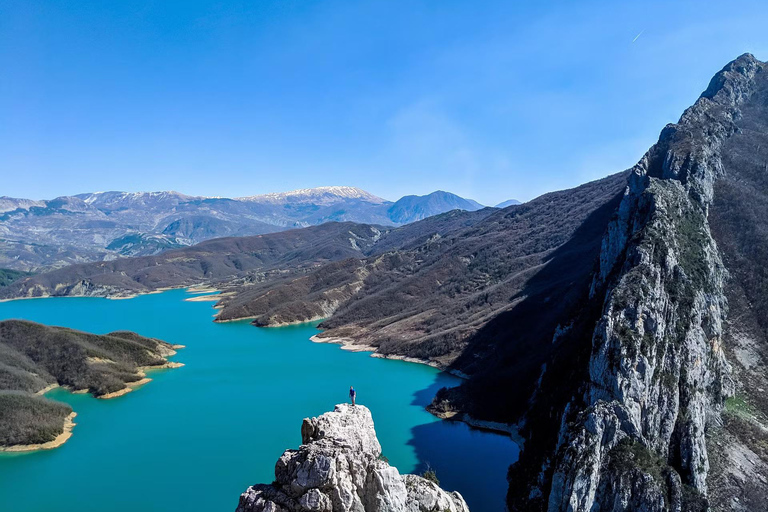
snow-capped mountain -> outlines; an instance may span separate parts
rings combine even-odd
[[[443,191],[423,196],[408,196],[393,203],[356,187],[342,186],[329,186],[236,198],[190,196],[175,191],[143,192],[106,191],[65,196],[43,201],[0,197],[0,266],[20,270],[37,270],[96,260],[113,259],[117,257],[155,254],[170,249],[191,245],[211,238],[254,235],[334,221],[347,221],[383,225],[400,225],[453,209],[475,210],[483,206]]]
[[[325,186],[307,189],[301,189],[285,192],[265,194],[245,197],[236,198],[237,200],[253,202],[309,202],[317,204],[332,204],[340,201],[351,200],[355,200],[362,201],[374,204],[380,204],[387,203],[388,201],[356,187],[344,186]]]

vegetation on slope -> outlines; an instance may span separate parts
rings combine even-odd
[[[372,246],[368,257],[330,263],[297,275],[290,273],[238,288],[222,299],[218,320],[254,317],[256,325],[270,325],[325,316],[323,337],[349,337],[363,344],[376,346],[379,352],[417,357],[470,373],[488,365],[484,355],[523,338],[546,332],[550,339],[557,327],[558,313],[587,285],[603,232],[624,187],[627,176],[619,174],[572,190],[550,194],[526,204],[500,211],[452,212],[388,232]],[[504,321],[489,327],[491,320],[508,311],[519,323],[516,340],[508,337]],[[473,344],[466,357],[456,360],[469,344]],[[538,364],[532,363],[530,371],[539,372]]]
[[[296,270],[332,261],[361,256],[383,233],[377,226],[349,223],[327,223],[318,226],[263,235],[209,240],[192,247],[165,252],[159,255],[75,265],[23,279],[4,289],[2,295],[6,297],[18,297],[82,295],[101,296],[143,293],[161,288],[186,286],[207,282],[258,282],[264,280],[267,273],[287,268]]]
[[[50,441],[62,432],[64,418],[72,411],[68,406],[57,404],[34,395],[54,383],[76,390],[85,390],[98,397],[125,389],[128,384],[141,380],[144,376],[141,367],[161,366],[167,363],[166,357],[175,353],[172,346],[159,340],[143,337],[131,332],[116,332],[105,335],[96,335],[61,327],[52,327],[21,320],[0,321],[0,422],[0,445],[35,444]]]
[[[7,286],[11,284],[24,277],[31,275],[30,273],[16,270],[8,269],[4,269],[0,268],[0,288]]]
[[[18,391],[0,391],[0,446],[42,444],[52,440],[62,433],[64,419],[73,412],[69,405]]]

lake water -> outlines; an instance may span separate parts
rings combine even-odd
[[[0,511],[131,512],[143,511],[234,512],[240,494],[251,484],[274,480],[274,463],[285,449],[299,446],[302,418],[321,414],[346,399],[349,385],[355,385],[359,403],[370,407],[385,457],[403,473],[423,471],[427,464],[435,470],[444,488],[461,492],[474,512],[503,511],[507,468],[518,456],[518,448],[508,437],[472,429],[463,424],[439,421],[424,410],[438,388],[457,384],[457,378],[423,365],[373,358],[369,354],[344,351],[335,345],[311,343],[309,337],[319,331],[312,325],[260,329],[243,322],[213,324],[211,302],[184,302],[191,295],[182,289],[125,300],[90,298],[49,298],[0,303],[0,319],[19,318],[98,333],[125,329],[187,347],[172,358],[187,365],[178,369],[151,371],[153,381],[129,394],[107,401],[56,389],[48,397],[68,402],[78,414],[71,440],[55,450],[17,454],[0,454]]]

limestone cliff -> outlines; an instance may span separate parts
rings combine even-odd
[[[570,510],[694,510],[707,508],[707,481],[709,466],[705,432],[714,423],[718,423],[723,402],[733,386],[722,346],[723,328],[728,309],[724,285],[727,274],[707,221],[716,180],[722,172],[721,151],[724,141],[735,132],[741,105],[750,97],[756,75],[763,72],[764,64],[745,54],[717,74],[699,100],[683,114],[679,123],[665,127],[658,142],[633,169],[626,193],[603,241],[599,265],[592,284],[591,297],[603,303],[602,313],[593,332],[589,376],[582,396],[575,398],[564,412],[548,503],[549,511]]]
[[[301,429],[302,443],[298,450],[286,450],[276,463],[275,480],[272,484],[260,484],[250,487],[241,496],[236,512],[294,512],[301,511],[324,512],[373,512],[382,511],[425,512],[468,512],[468,507],[459,492],[448,493],[431,481],[416,475],[403,475],[381,458],[381,448],[375,432],[371,413],[365,406],[340,404],[332,411],[315,418],[305,418]]]

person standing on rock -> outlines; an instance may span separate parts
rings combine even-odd
[[[353,386],[350,386],[349,395],[353,406],[355,405],[356,393],[356,392]]]

